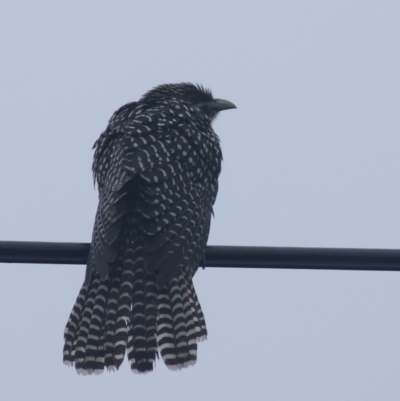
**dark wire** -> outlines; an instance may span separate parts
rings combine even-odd
[[[206,252],[206,267],[272,268],[287,269],[345,270],[394,271],[400,271],[400,250],[380,249],[312,248],[280,247],[254,247],[232,246],[208,246]],[[0,241],[0,262],[7,263],[54,264],[86,264],[90,244],[84,243],[25,242],[19,241]]]

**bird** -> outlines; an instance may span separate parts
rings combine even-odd
[[[219,138],[211,126],[220,111],[237,108],[231,101],[214,98],[211,91],[199,84],[184,83],[158,85],[145,93],[139,100],[125,104],[113,114],[106,129],[94,144],[93,175],[99,194],[99,200],[88,257],[84,281],[65,328],[64,335],[63,362],[67,365],[74,366],[78,374],[100,374],[106,369],[110,371],[118,370],[126,355],[132,372],[143,373],[152,371],[160,354],[168,369],[177,370],[194,365],[197,359],[197,343],[208,338],[204,316],[192,280],[198,268],[205,266],[205,254],[221,168],[222,156]]]

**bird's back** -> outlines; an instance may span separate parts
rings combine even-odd
[[[96,216],[85,281],[70,317],[65,333],[64,362],[74,364],[80,373],[102,372],[104,368],[118,369],[126,352],[133,371],[144,372],[151,370],[159,350],[168,368],[177,369],[194,364],[197,356],[197,342],[205,339],[207,333],[203,314],[192,283],[192,278],[198,267],[203,264],[213,206],[216,197],[222,157],[218,138],[211,126],[211,118],[185,99],[174,98],[160,99],[149,96],[122,107],[114,113],[107,128],[95,144],[93,171],[99,190],[99,204]]]

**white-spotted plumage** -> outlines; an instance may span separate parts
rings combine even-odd
[[[118,369],[127,354],[132,372],[145,373],[152,370],[159,352],[168,368],[176,370],[195,364],[197,357],[197,343],[206,339],[207,333],[204,317],[191,280],[199,266],[204,264],[205,247],[207,242],[213,205],[216,199],[222,156],[218,138],[210,125],[219,111],[235,107],[231,103],[214,99],[209,91],[200,86],[185,83],[159,86],[145,94],[139,102],[128,103],[113,114],[107,128],[96,142],[93,171],[99,190],[99,205],[96,215],[85,280],[66,326],[63,357],[65,365],[74,365],[79,374],[99,374],[106,368],[111,371]]]

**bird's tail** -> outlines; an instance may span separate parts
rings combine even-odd
[[[122,363],[127,349],[132,369],[142,373],[152,370],[157,353],[156,333],[157,305],[158,290],[156,286],[156,278],[154,274],[146,273],[144,266],[144,250],[142,245],[134,241],[128,241],[122,258],[118,259],[106,278],[102,280],[96,271],[92,272],[89,284],[84,283],[78,296],[65,329],[63,359],[65,364],[74,365],[78,373],[83,374],[102,373],[105,367],[109,370],[117,370]],[[135,236],[131,233],[127,237],[131,239]]]
[[[174,370],[193,365],[197,358],[197,342],[205,339],[207,334],[204,317],[193,286],[192,280],[187,278],[181,273],[177,278],[173,278],[164,288],[159,289],[156,284],[156,275],[147,271],[144,265],[144,248],[131,242],[126,248],[124,256],[105,279],[101,279],[97,272],[92,274],[89,284],[83,285],[74,306],[65,329],[65,342],[63,356],[64,364],[74,365],[79,374],[100,374],[104,369],[115,370],[120,367],[126,352],[133,372],[144,373],[152,370],[159,350],[167,367]]]
[[[172,370],[176,370],[195,364],[197,357],[197,342],[205,340],[207,336],[207,332],[204,317],[191,279],[189,280],[181,273],[177,278],[173,278],[166,286],[159,291],[158,300],[157,343],[162,357],[167,367]]]

